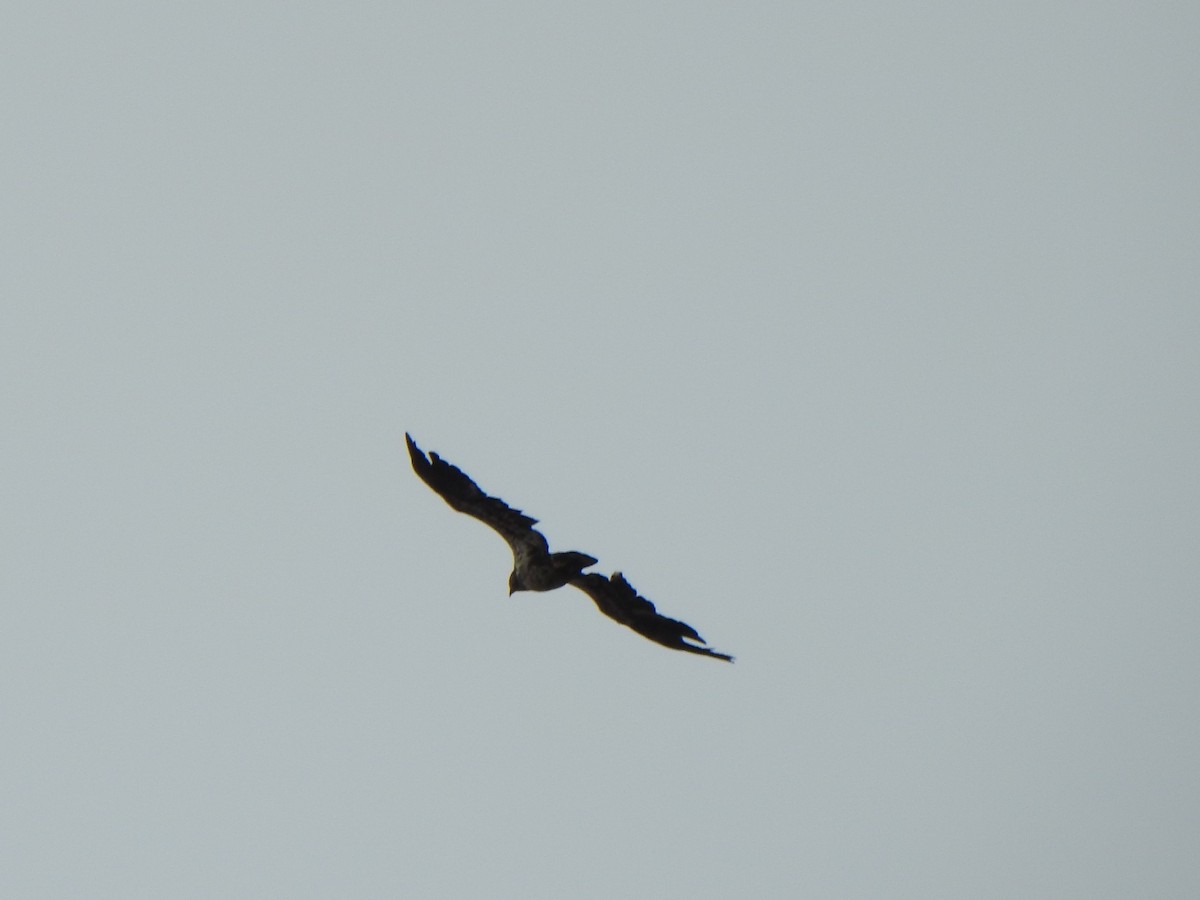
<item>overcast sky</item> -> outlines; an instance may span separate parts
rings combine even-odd
[[[274,3],[17,3],[0,26],[2,245],[0,272],[0,895],[15,898],[881,898],[1193,898],[1200,895],[1200,351],[1199,7],[1188,3]],[[453,512],[412,474],[402,446],[405,430],[535,517],[555,548],[585,550],[738,661],[733,665],[664,649],[604,618],[578,590],[506,596],[510,552],[486,527]]]

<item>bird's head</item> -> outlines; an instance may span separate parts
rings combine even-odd
[[[516,592],[526,590],[524,583],[515,570],[510,575],[508,584],[510,596]]]

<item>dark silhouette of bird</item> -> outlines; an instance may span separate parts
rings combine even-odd
[[[454,509],[478,519],[499,533],[512,549],[514,564],[508,583],[510,595],[518,591],[549,591],[570,584],[587,594],[601,612],[645,637],[669,648],[713,657],[732,662],[732,657],[698,645],[706,643],[691,626],[658,613],[653,603],[639,595],[619,571],[610,577],[582,571],[598,562],[594,557],[578,551],[550,552],[546,538],[533,527],[537,520],[510,506],[502,500],[488,495],[465,473],[433,452],[426,455],[406,433],[407,446],[415,473]]]

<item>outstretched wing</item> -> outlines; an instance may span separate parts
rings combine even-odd
[[[499,533],[511,545],[515,558],[549,553],[545,537],[532,527],[538,521],[509,506],[501,500],[484,493],[472,479],[459,469],[432,452],[427,457],[406,432],[406,439],[414,472],[454,509],[478,519]]]
[[[652,602],[639,595],[618,571],[608,578],[596,573],[585,573],[573,579],[570,583],[585,592],[593,601],[601,612],[645,637],[669,648],[705,655],[732,662],[733,657],[693,643],[704,644],[704,639],[688,624],[660,615]]]

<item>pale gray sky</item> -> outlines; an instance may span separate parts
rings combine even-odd
[[[276,4],[20,3],[0,27],[2,150],[0,564],[0,895],[16,898],[920,898],[1193,898],[1200,895],[1200,559],[1199,6],[1183,3]],[[405,430],[538,519],[555,548],[586,550],[739,660],[732,666],[663,649],[601,617],[577,590],[507,598],[508,548],[484,527],[452,512],[412,475],[402,446]]]

